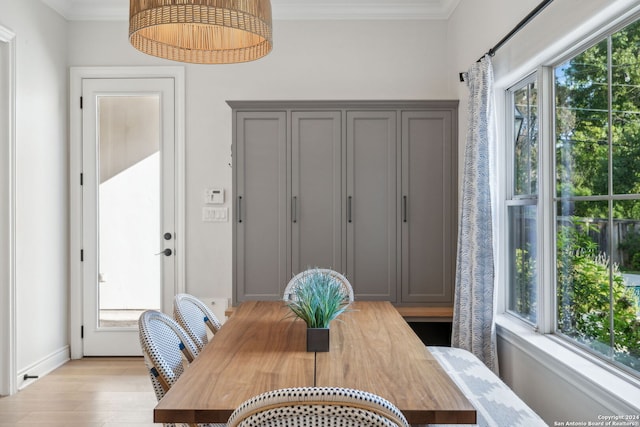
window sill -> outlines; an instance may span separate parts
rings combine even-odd
[[[499,337],[529,355],[536,360],[544,367],[576,388],[610,408],[612,413],[621,415],[630,414],[640,414],[640,380],[613,368],[605,367],[603,363],[596,358],[577,349],[570,348],[551,335],[545,335],[534,332],[531,327],[527,327],[521,322],[508,315],[504,314],[496,317],[497,333]]]

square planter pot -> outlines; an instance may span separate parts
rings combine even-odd
[[[307,328],[307,352],[328,352],[330,339],[329,332],[329,328]]]

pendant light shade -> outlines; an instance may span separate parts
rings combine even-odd
[[[270,0],[130,0],[129,38],[132,45],[137,49],[149,55],[182,62],[205,64],[219,64],[244,62],[258,59],[269,53],[272,48],[272,25]]]

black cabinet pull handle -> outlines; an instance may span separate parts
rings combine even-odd
[[[242,196],[238,196],[238,202],[237,206],[238,210],[238,222],[241,223],[242,223],[242,213],[241,209],[242,203]]]
[[[297,196],[293,196],[292,205],[292,219],[293,223],[297,223]]]
[[[347,211],[347,215],[348,223],[351,223],[352,221],[352,196],[348,196]]]
[[[407,195],[403,196],[403,203],[402,207],[403,213],[402,211],[403,218],[403,222],[407,223]]]

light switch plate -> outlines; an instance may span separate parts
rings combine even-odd
[[[202,222],[228,222],[228,208],[203,207],[202,212]]]

